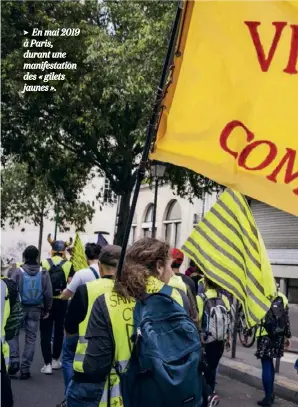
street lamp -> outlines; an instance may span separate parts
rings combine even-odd
[[[57,196],[56,210],[55,223],[54,240],[58,239],[57,238],[57,235],[59,220],[60,202],[61,202],[64,196],[63,192],[62,191],[58,191]]]
[[[151,178],[155,181],[154,204],[152,218],[152,231],[151,235],[154,239],[156,235],[156,226],[155,228],[156,222],[157,203],[158,191],[158,183],[159,179],[164,177],[165,172],[166,168],[166,164],[156,161],[152,161],[150,165],[150,174]]]

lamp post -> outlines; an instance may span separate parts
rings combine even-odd
[[[154,198],[154,204],[152,218],[152,232],[151,234],[152,238],[156,238],[156,221],[157,203],[158,193],[159,179],[163,178],[165,173],[166,167],[164,163],[156,161],[152,161],[150,165],[150,174],[151,178],[155,181]]]
[[[57,234],[59,222],[60,203],[62,201],[63,197],[64,196],[62,191],[59,191],[57,195],[56,213],[55,216],[55,223],[54,240],[58,239],[57,238]]]

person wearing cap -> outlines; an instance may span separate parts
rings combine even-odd
[[[174,247],[171,251],[171,255],[173,260],[172,265],[172,269],[175,275],[176,276],[180,277],[180,281],[181,279],[185,285],[188,286],[193,296],[193,298],[196,298],[196,289],[195,284],[191,278],[180,272],[180,268],[184,260],[184,255],[182,251]],[[183,290],[186,292],[186,289]],[[180,287],[175,287],[178,288]]]
[[[170,253],[173,260],[171,266],[173,274],[168,284],[173,287],[185,293],[189,299],[190,309],[190,315],[193,320],[197,322],[197,310],[196,299],[195,301],[196,296],[195,285],[191,278],[188,277],[184,274],[179,272],[184,259],[184,255],[183,252],[176,248],[170,250]]]
[[[44,365],[41,370],[42,373],[47,374],[52,374],[52,369],[61,369],[61,363],[59,359],[61,354],[64,335],[64,322],[67,309],[67,301],[63,301],[60,295],[54,295],[52,307],[47,317],[42,319],[40,323],[41,345],[42,354],[44,359]],[[42,262],[42,267],[47,270],[52,278],[52,268],[60,265],[64,273],[66,283],[70,281],[75,272],[74,268],[71,262],[65,259],[65,249],[72,244],[72,239],[68,242],[51,239],[51,235],[48,235],[48,241],[52,248],[51,253],[51,257],[43,261]],[[53,328],[54,326],[53,351],[51,343]]]
[[[109,292],[113,290],[116,272],[121,253],[121,247],[114,245],[107,245],[103,247],[99,256],[99,270],[101,278],[94,281],[91,281],[78,287],[70,303],[67,313],[65,324],[66,335],[70,336],[79,334],[79,338],[74,358],[73,368],[74,374],[67,390],[67,406],[71,407],[74,402],[73,398],[76,398],[76,403],[80,402],[84,405],[84,394],[96,392],[101,385],[100,383],[96,383],[96,378],[90,377],[84,372],[83,363],[87,347],[87,341],[85,337],[90,316],[93,305],[97,298],[101,295]]]

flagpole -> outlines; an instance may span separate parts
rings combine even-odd
[[[121,280],[121,273],[123,265],[131,228],[138,198],[141,184],[144,178],[152,140],[155,130],[156,124],[163,95],[164,88],[166,81],[168,72],[168,68],[171,61],[172,53],[175,45],[176,37],[178,31],[183,8],[183,2],[179,2],[177,8],[176,14],[172,29],[171,35],[165,60],[162,73],[157,91],[156,98],[153,110],[147,129],[145,142],[141,160],[139,165],[136,182],[131,207],[128,218],[122,245],[121,255],[119,260],[117,272],[117,278]]]

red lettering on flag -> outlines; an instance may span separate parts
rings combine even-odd
[[[222,149],[232,156],[237,162],[239,166],[249,171],[263,170],[264,169],[271,165],[276,158],[278,153],[278,146],[270,140],[259,140],[253,141],[256,135],[251,131],[241,122],[237,120],[233,120],[227,124],[221,132],[219,142]],[[265,177],[270,181],[276,183],[277,179],[276,178],[282,169],[285,166],[285,171],[284,184],[288,184],[298,179],[298,171],[294,171],[297,155],[297,151],[290,148],[286,148],[286,153],[273,171]],[[240,151],[233,151],[228,145],[228,140],[232,132],[239,127],[245,130],[246,138],[246,146]],[[249,167],[246,162],[250,154],[261,145],[265,145],[269,147],[268,153],[263,157],[257,165],[253,167]],[[298,196],[298,187],[294,187],[293,193]]]
[[[296,68],[298,60],[298,25],[291,25],[292,33],[292,38],[291,43],[290,54],[288,64],[286,68],[285,67],[284,72],[291,74],[297,74],[298,72],[297,68]]]
[[[275,28],[275,32],[273,40],[267,58],[266,58],[263,46],[261,42],[259,33],[258,28],[261,24],[260,22],[248,21],[243,22],[246,24],[248,28],[254,44],[256,50],[259,63],[262,71],[267,72],[270,66],[274,56],[283,31],[287,23],[285,22],[273,22],[272,24]]]
[[[267,178],[269,180],[276,183],[277,182],[276,178],[279,173],[283,167],[287,164],[284,181],[286,185],[287,184],[298,178],[298,171],[294,172],[294,167],[296,156],[296,151],[292,149],[288,148],[286,150],[287,152],[283,158],[275,169]],[[293,192],[298,195],[298,188],[294,188]]]
[[[233,156],[233,157],[237,158],[239,153],[231,150],[227,145],[227,141],[230,135],[235,128],[239,127],[243,128],[246,132],[247,135],[246,140],[249,142],[253,140],[255,136],[254,135],[242,122],[235,120],[230,122],[224,127],[220,136],[220,144],[223,150],[227,152]]]
[[[238,161],[238,165],[248,170],[254,171],[257,170],[261,170],[265,168],[272,163],[272,162],[275,158],[277,154],[277,149],[276,145],[272,142],[267,140],[259,140],[247,145],[242,151],[239,157]],[[246,163],[247,159],[252,151],[261,145],[266,145],[269,147],[269,151],[267,155],[263,160],[261,163],[256,166],[252,167],[248,167]]]

